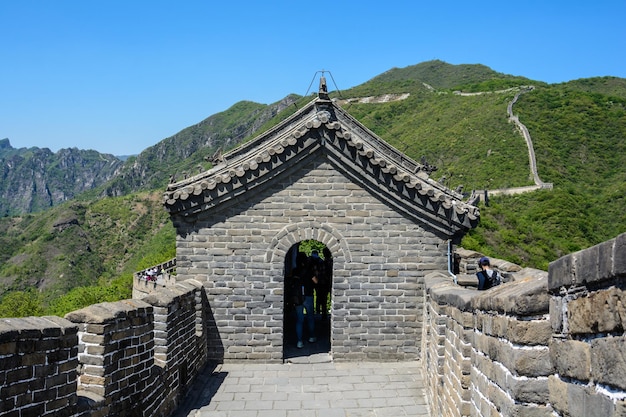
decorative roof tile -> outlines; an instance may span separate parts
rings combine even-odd
[[[428,174],[430,168],[416,162],[389,145],[330,100],[316,99],[292,116],[262,135],[232,151],[222,156],[222,162],[208,171],[169,185],[164,195],[164,205],[170,213],[186,216],[209,209],[240,194],[238,190],[244,187],[247,191],[262,184],[270,179],[275,171],[279,172],[313,155],[322,155],[332,161],[338,168],[350,166],[350,172],[360,172],[360,180],[370,184],[369,189],[378,189],[380,195],[395,200],[408,212],[432,223],[440,230],[451,234],[474,227],[480,215],[478,208],[463,201],[462,195],[431,179]]]

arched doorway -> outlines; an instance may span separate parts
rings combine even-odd
[[[331,345],[330,340],[331,327],[333,258],[330,250],[322,243],[316,240],[305,240],[295,244],[286,252],[284,270],[284,301],[283,356],[284,360],[320,354],[329,354]]]

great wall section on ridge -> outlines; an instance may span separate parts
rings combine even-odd
[[[518,100],[521,95],[530,92],[534,90],[534,86],[522,86],[524,87],[514,88],[489,92],[477,92],[469,93],[458,91],[452,93],[456,95],[469,97],[478,95],[506,93],[518,90],[513,99],[507,105],[507,114],[510,122],[514,123],[520,133],[524,139],[527,147],[529,162],[530,173],[535,185],[497,189],[483,190],[476,190],[477,198],[484,200],[488,200],[488,195],[512,195],[530,192],[542,189],[553,189],[553,184],[542,181],[539,176],[533,142],[530,133],[526,127],[513,112],[513,106]],[[344,104],[351,103],[383,103],[403,100],[409,97],[408,93],[403,94],[388,94],[380,96],[372,96],[342,100],[339,101]],[[436,91],[433,87],[423,82],[424,87],[431,91]]]
[[[535,87],[529,86],[521,89],[515,96],[512,101],[507,104],[507,112],[510,122],[514,123],[524,138],[528,149],[530,172],[536,185],[531,186],[489,190],[488,193],[492,195],[510,195],[523,193],[533,191],[540,189],[553,189],[553,183],[546,183],[541,180],[538,174],[535,152],[531,136],[525,125],[521,123],[518,116],[513,114],[513,106],[522,94],[532,91]]]

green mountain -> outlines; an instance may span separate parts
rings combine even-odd
[[[216,151],[233,148],[245,137],[256,134],[261,126],[297,100],[297,95],[286,97],[275,104],[267,105],[245,101],[237,103],[225,111],[211,116],[197,124],[186,128],[173,136],[163,140],[134,157],[128,159],[118,175],[103,187],[102,194],[108,196],[119,196],[142,190],[163,190],[172,177],[180,179],[183,175],[194,175],[211,167],[209,160]]]
[[[470,191],[534,185],[526,144],[517,126],[508,119],[507,108],[515,96],[522,92],[511,110],[528,129],[533,141],[540,178],[555,188],[511,196],[490,197],[488,205],[481,206],[481,225],[466,236],[462,246],[527,266],[547,269],[548,263],[567,253],[597,244],[626,231],[626,151],[626,80],[613,77],[583,79],[553,85],[496,72],[482,65],[451,65],[437,60],[403,68],[394,68],[353,89],[330,92],[354,116],[382,138],[417,161],[423,159],[438,168],[431,176],[452,188],[462,187],[469,196]],[[271,105],[242,102],[160,142],[122,163],[108,180],[82,194],[40,212],[0,219],[0,292],[5,294],[0,306],[0,315],[40,313],[60,314],[85,304],[127,297],[132,272],[174,256],[174,231],[161,205],[162,192],[170,178],[192,175],[211,166],[211,157],[253,137],[289,116],[313,97],[291,96]]]

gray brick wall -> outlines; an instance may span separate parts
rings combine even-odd
[[[7,417],[38,416],[70,416],[75,414],[77,409],[77,398],[76,387],[78,359],[77,361],[78,327],[63,318],[51,317],[37,317],[0,319],[0,415]]]
[[[549,377],[550,399],[558,416],[580,415],[609,417],[626,415],[626,315],[626,233],[587,249],[565,256],[551,263],[549,269],[549,288],[551,293],[550,314],[554,337],[550,345],[551,355],[555,364],[555,374]]]
[[[540,278],[525,276],[523,271],[513,281],[487,291],[478,291],[473,288],[465,288],[454,284],[451,277],[442,272],[434,272],[425,278],[428,296],[425,310],[424,367],[426,385],[433,415],[444,416],[551,416],[553,411],[549,402],[548,377],[554,372],[549,348],[551,334],[550,321],[547,316],[549,302],[545,295],[547,291],[547,273]],[[527,305],[534,305],[533,313],[529,315]]]
[[[205,283],[212,315],[221,338],[214,341],[209,353],[219,359],[233,360],[254,359],[269,361],[283,360],[283,313],[284,259],[291,246],[302,240],[315,239],[325,244],[331,251],[334,264],[332,298],[332,330],[331,350],[335,359],[409,359],[418,357],[421,337],[423,298],[423,276],[431,271],[446,268],[446,242],[424,225],[417,224],[394,210],[388,202],[380,200],[333,168],[329,163],[310,164],[293,171],[253,195],[245,194],[201,217],[190,219],[174,219],[178,233],[177,250],[177,271],[179,280],[195,279]]]
[[[426,297],[423,344],[425,353],[423,359],[426,386],[433,416],[581,416],[614,417],[626,415],[626,316],[625,311],[626,233],[616,238],[591,248],[568,255],[552,262],[548,273],[529,269],[509,268],[509,282],[486,291],[479,291],[454,285],[450,277],[442,272],[435,272],[425,277]],[[476,255],[466,251],[465,256],[475,259]],[[493,260],[495,264],[502,265],[501,260]]]

